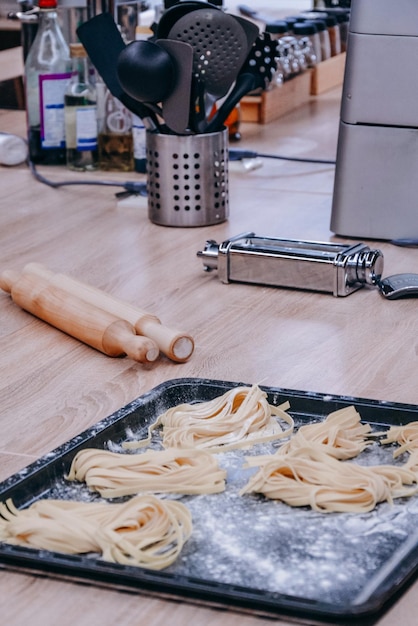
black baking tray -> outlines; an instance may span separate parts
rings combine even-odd
[[[179,497],[190,508],[193,519],[193,533],[176,562],[162,572],[105,562],[95,555],[72,556],[0,543],[0,567],[108,586],[112,588],[179,598],[272,616],[283,616],[311,623],[369,623],[384,611],[414,577],[418,564],[418,496],[396,500],[393,504],[383,503],[368,514],[317,513],[306,507],[296,508],[256,495],[238,496],[238,492],[248,479],[250,471],[242,468],[245,456],[277,450],[277,443],[254,446],[250,450],[225,452],[219,455],[219,462],[227,471],[227,490],[221,494]],[[41,498],[62,498],[76,500],[99,500],[84,485],[66,481],[65,476],[77,451],[88,446],[122,452],[122,441],[144,437],[150,424],[167,408],[183,402],[207,401],[243,383],[193,378],[181,378],[164,382],[0,484],[0,502],[11,497],[18,508],[24,507]],[[267,393],[269,402],[276,405],[288,400],[296,426],[323,420],[331,411],[354,404],[364,421],[377,430],[418,420],[418,406],[260,386]],[[355,461],[365,464],[393,463],[391,446],[380,446],[376,443]],[[157,432],[153,446],[159,446]]]

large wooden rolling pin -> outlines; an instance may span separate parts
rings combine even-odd
[[[169,328],[162,324],[159,318],[141,309],[123,301],[101,290],[81,282],[65,274],[55,273],[38,263],[29,263],[23,268],[23,273],[39,276],[51,284],[109,313],[127,321],[133,326],[138,334],[151,338],[165,355],[176,362],[186,362],[194,351],[194,340],[189,334]]]
[[[139,362],[150,362],[155,361],[159,354],[158,346],[150,338],[143,336],[138,336],[130,323],[115,316],[83,300],[52,284],[41,276],[28,273],[20,274],[12,270],[5,270],[0,276],[0,288],[11,294],[13,301],[22,308],[55,327],[109,356],[116,357],[126,355]]]

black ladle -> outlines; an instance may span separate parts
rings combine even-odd
[[[188,113],[190,100],[193,57],[193,48],[185,42],[164,40],[148,41],[139,40],[129,44],[120,52],[117,63],[117,72],[120,83],[128,95],[159,112],[158,103],[161,103],[162,109],[161,113],[167,126],[175,133],[182,134],[188,130],[189,117]]]
[[[120,52],[117,62],[117,72],[120,83],[126,93],[140,102],[155,104],[162,102],[169,96],[175,86],[175,66],[169,53],[152,41],[138,40],[130,43]]]

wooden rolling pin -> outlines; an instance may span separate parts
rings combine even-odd
[[[55,273],[38,263],[29,263],[23,268],[23,273],[41,277],[52,285],[56,286],[63,290],[132,324],[138,334],[146,336],[152,339],[163,353],[171,359],[177,362],[184,362],[189,359],[194,349],[194,341],[189,334],[171,329],[162,324],[159,318],[143,310],[121,300],[101,290],[81,282],[67,275]]]
[[[138,336],[130,323],[115,316],[83,300],[52,284],[40,276],[28,273],[20,274],[12,270],[5,270],[0,276],[0,288],[11,294],[13,301],[23,309],[64,332],[109,356],[116,357],[126,355],[138,362],[150,362],[155,361],[159,354],[158,346],[148,337]]]

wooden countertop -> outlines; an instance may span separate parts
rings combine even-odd
[[[191,332],[196,342],[195,353],[186,364],[176,364],[163,357],[151,365],[140,365],[128,359],[111,359],[54,329],[16,307],[5,292],[0,292],[0,481],[66,441],[161,382],[177,377],[202,377],[369,398],[418,404],[418,323],[415,300],[387,302],[373,289],[363,289],[345,298],[309,292],[221,283],[215,273],[205,273],[196,254],[211,237],[219,242],[244,231],[253,230],[259,235],[341,242],[329,230],[334,167],[265,159],[261,168],[250,171],[230,169],[230,218],[226,223],[206,228],[178,229],[156,226],[148,220],[145,202],[136,206],[117,205],[113,188],[80,186],[52,189],[34,180],[25,165],[12,168],[0,167],[0,269],[21,269],[27,262],[36,261],[108,291],[157,315],[165,324]],[[62,624],[140,625],[259,626],[272,622],[260,617],[94,587],[2,570],[0,574],[0,610],[3,623],[15,626]],[[336,146],[340,92],[334,89],[276,122],[265,126],[245,124],[240,147],[266,153],[334,159]],[[418,607],[418,583],[414,584],[378,622],[378,626],[415,626]],[[374,242],[385,254],[385,275],[414,270],[418,265],[418,251]],[[24,112],[4,111],[0,113],[0,130],[25,134]],[[54,180],[92,177],[67,172],[62,168],[40,168],[41,173]],[[93,176],[123,180],[141,180],[141,175],[97,174]],[[290,622],[278,619],[275,623],[282,626]]]
[[[0,51],[0,81],[6,81],[23,76],[24,65],[23,60],[23,52],[21,46],[15,47]]]

